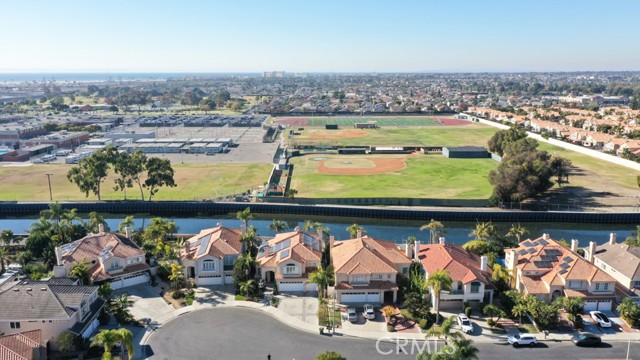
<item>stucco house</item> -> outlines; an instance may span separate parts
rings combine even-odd
[[[129,237],[122,234],[106,232],[101,225],[98,234],[90,234],[83,238],[55,248],[57,264],[54,268],[55,277],[68,277],[70,272],[77,263],[86,262],[90,270],[90,279],[92,283],[97,284],[109,282],[114,290],[115,289],[149,282],[149,272],[150,266],[146,263],[144,251],[137,246]]]
[[[493,304],[494,288],[491,279],[491,271],[488,267],[488,258],[484,256],[479,256],[466,250],[462,246],[446,243],[445,238],[441,237],[438,244],[417,245],[417,256],[425,272],[427,280],[430,274],[439,269],[447,270],[452,279],[451,291],[442,291],[440,295],[440,309],[463,310],[465,302],[476,306],[483,303]],[[431,302],[435,304],[435,294],[431,293]]]
[[[375,239],[364,235],[359,231],[355,239],[340,241],[331,241],[331,259],[335,273],[335,290],[337,301],[341,303],[364,303],[368,302],[375,303],[396,302],[398,289],[396,282],[398,274],[408,274],[412,259],[393,242]]]
[[[201,230],[200,233],[185,241],[185,243],[180,255],[185,273],[185,279],[189,280],[191,279],[199,286],[233,284],[234,281],[232,273],[233,267],[237,259],[242,254],[242,244],[240,240],[242,235],[242,229],[219,226],[214,228]]]
[[[256,260],[259,266],[259,276],[267,283],[276,283],[280,292],[314,292],[318,289],[315,283],[307,283],[309,274],[317,270],[321,266],[323,243],[322,234],[297,231],[277,234],[274,238],[269,240],[260,247]]]

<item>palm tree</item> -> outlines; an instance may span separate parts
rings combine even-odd
[[[0,238],[4,243],[7,247],[11,245],[13,236],[14,234],[12,230],[2,230],[2,231],[0,234]]]
[[[236,214],[237,219],[242,221],[243,228],[246,229],[250,220],[251,220],[255,217],[251,214],[249,206],[247,208],[241,211],[238,211]]]
[[[330,264],[325,270],[321,267],[315,271],[309,274],[307,283],[314,283],[317,285],[319,298],[324,298],[326,289],[333,280],[335,274],[333,268]]]
[[[119,328],[121,329],[115,330],[118,334],[120,338],[121,347],[126,347],[128,359],[133,359],[135,354],[135,350],[133,344],[133,335],[131,331],[125,328]],[[123,348],[121,353],[124,354]]]
[[[427,224],[423,225],[420,227],[420,231],[423,231],[428,229],[430,232],[430,243],[432,244],[436,243],[439,236],[442,232],[444,225],[440,222],[433,219],[431,219],[431,221]]]
[[[493,265],[492,271],[492,279],[494,283],[498,283],[502,281],[505,285],[506,284],[509,288],[511,284],[511,276],[509,272],[504,267],[497,263]],[[507,289],[503,289],[501,290],[505,290]]]
[[[64,210],[62,206],[59,202],[54,202],[56,203],[51,203],[48,205],[49,209],[41,211],[40,213],[41,217],[43,217],[49,220],[54,220],[57,222],[55,223],[60,223],[61,219],[63,218]]]
[[[461,337],[462,338],[453,339],[453,346],[455,349],[454,359],[459,360],[478,360],[478,354],[479,350],[473,345],[473,341],[467,338]]]
[[[134,216],[132,215],[128,216],[126,216],[124,220],[119,224],[119,232],[121,233],[125,233],[127,228],[132,228],[134,225]]]
[[[176,290],[177,291],[181,281],[184,280],[183,266],[178,264],[172,263],[171,266],[171,272],[168,278],[172,283],[175,291]]]
[[[503,310],[492,304],[488,304],[490,305],[486,305],[483,309],[483,313],[485,316],[489,316],[492,321],[494,316],[497,316],[497,319],[495,320],[496,324],[502,317],[506,316],[505,312]]]
[[[257,238],[257,231],[255,227],[251,224],[241,236],[240,240],[242,244],[242,248],[244,253],[250,253],[255,254],[257,251],[257,247],[258,245],[256,240]]]
[[[286,222],[279,220],[273,219],[272,223],[270,225],[269,223],[269,228],[275,232],[277,233],[282,232],[287,229],[287,225]]]
[[[306,219],[308,220],[305,220],[304,224],[301,228],[302,231],[309,231],[314,228],[314,224],[311,219]]]
[[[242,293],[248,298],[251,291],[254,287],[255,283],[255,279],[249,279],[239,284],[239,289],[241,293]]]
[[[89,219],[85,225],[85,226],[90,232],[94,233],[98,233],[100,224],[102,224],[104,228],[105,231],[109,231],[109,229],[108,225],[105,220],[104,217],[97,212],[94,211],[89,213]]]
[[[80,285],[88,285],[90,281],[89,274],[89,263],[86,261],[82,261],[80,262],[76,262],[69,273],[69,277],[76,278],[80,281]]]
[[[474,236],[476,240],[484,240],[486,241],[495,234],[495,226],[490,222],[477,222],[475,229],[468,236]]]
[[[362,234],[366,234],[364,228],[355,223],[346,228],[346,230],[349,234],[351,239],[352,238],[353,239],[357,237],[359,230]]]
[[[521,325],[522,321],[522,316],[526,315],[526,314],[528,310],[527,306],[524,304],[517,304],[512,308],[511,312],[513,316],[517,316],[519,318],[519,322]]]
[[[120,339],[120,335],[118,334],[117,330],[107,330],[103,329],[97,334],[91,338],[92,342],[92,345],[102,346],[105,350],[103,356],[103,360],[112,360],[111,351],[112,349]]]
[[[4,274],[5,272],[5,263],[8,262],[8,251],[6,247],[0,247],[0,274]]]
[[[506,235],[507,236],[515,237],[518,243],[520,243],[522,236],[523,236],[530,232],[524,227],[519,224],[521,223],[516,223],[518,224],[512,224],[511,227]]]
[[[443,321],[442,325],[430,328],[427,333],[426,337],[436,337],[438,338],[443,337],[446,345],[448,345],[448,338],[457,339],[465,337],[458,331],[453,329],[456,322],[456,316],[451,316],[444,321]]]
[[[425,284],[431,291],[435,299],[434,303],[436,310],[436,324],[440,323],[439,322],[439,309],[440,295],[442,290],[451,290],[452,279],[450,275],[446,270],[442,269],[438,269],[431,274],[429,274],[427,280]]]

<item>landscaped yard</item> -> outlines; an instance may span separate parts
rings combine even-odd
[[[356,197],[397,197],[420,198],[477,199],[488,199],[492,190],[488,180],[488,172],[497,167],[498,163],[490,159],[449,159],[441,155],[433,155],[341,155],[311,155],[292,158],[291,162],[295,165],[292,180],[292,188],[298,190],[298,197],[327,198]],[[375,160],[382,160],[386,163],[399,162],[399,166],[389,168],[401,168],[384,173],[373,174],[380,163]],[[351,172],[358,175],[341,174],[337,175],[331,174],[339,171]]]
[[[178,186],[173,188],[163,188],[153,197],[157,200],[181,200],[208,199],[240,193],[264,184],[272,168],[271,164],[223,163],[212,164],[173,164],[175,172],[175,180]],[[95,196],[91,194],[86,198],[75,185],[68,181],[66,174],[72,166],[60,164],[40,164],[29,166],[0,166],[0,201],[49,201],[49,192],[46,174],[51,174],[51,182],[54,200],[64,201],[69,200],[95,200]],[[102,185],[102,200],[125,199],[124,193],[113,191],[113,173]],[[140,200],[139,188],[135,187],[127,190],[127,199]]]

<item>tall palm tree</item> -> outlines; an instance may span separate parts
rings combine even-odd
[[[512,308],[511,312],[513,316],[517,316],[519,318],[519,322],[521,325],[522,321],[522,316],[526,315],[526,314],[528,310],[527,306],[524,304],[517,304]]]
[[[178,264],[172,263],[171,266],[171,272],[168,278],[171,281],[174,288],[177,292],[180,282],[184,279],[183,266]]]
[[[426,283],[426,287],[428,287],[432,293],[435,299],[434,306],[436,310],[436,324],[440,323],[439,322],[439,309],[440,295],[442,290],[451,290],[452,279],[450,275],[446,270],[442,269],[438,269],[431,274],[429,274]]]
[[[333,268],[330,264],[325,270],[321,266],[315,271],[309,274],[308,278],[307,283],[314,283],[317,285],[319,298],[325,298],[325,292],[327,288],[332,282],[334,278],[334,272]]]
[[[487,241],[494,235],[496,230],[494,225],[490,222],[477,222],[475,229],[468,236],[474,236],[476,240],[483,240]]]
[[[272,223],[270,225],[269,223],[269,228],[275,232],[277,233],[282,232],[287,229],[287,225],[286,222],[279,220],[273,219]]]
[[[467,338],[461,337],[462,338],[453,339],[453,348],[455,348],[455,352],[454,357],[457,360],[478,360],[478,354],[479,350],[473,345],[473,341]]]
[[[521,223],[516,223],[518,224],[512,224],[511,227],[506,235],[506,236],[510,236],[516,238],[517,242],[520,243],[522,236],[523,236],[529,233],[529,231],[524,227],[519,224]]]
[[[55,220],[56,223],[60,223],[63,217],[64,211],[63,207],[62,206],[59,202],[54,202],[56,203],[51,203],[48,205],[49,209],[41,211],[40,214],[43,217],[49,220]]]
[[[492,272],[492,279],[496,283],[500,282],[501,281],[509,287],[511,286],[511,277],[510,272],[501,265],[497,263],[493,265]],[[503,289],[501,290],[505,290],[507,289]]]
[[[257,240],[257,231],[255,227],[251,224],[241,236],[240,240],[242,244],[242,249],[243,253],[247,253],[256,254],[258,245]]]
[[[314,228],[314,224],[311,219],[306,219],[302,227],[301,228],[302,231],[309,231],[313,229]]]
[[[456,316],[452,316],[443,321],[442,326],[431,327],[427,332],[426,337],[436,337],[438,338],[443,337],[446,345],[448,345],[448,338],[455,339],[464,338],[461,332],[453,329],[456,323]]]
[[[2,231],[0,234],[0,240],[2,240],[7,247],[11,245],[13,236],[14,234],[12,230],[2,230]]]
[[[236,265],[234,265],[234,269],[236,266],[241,269],[245,279],[248,279],[250,276],[252,268],[256,265],[256,262],[254,257],[249,253],[245,253],[247,254],[240,255],[236,261]]]
[[[103,360],[111,360],[112,358],[111,351],[118,341],[120,341],[120,336],[117,331],[113,330],[109,330],[103,329],[97,334],[91,338],[92,342],[92,345],[102,346],[105,350],[103,356]]]
[[[239,284],[239,289],[241,293],[242,293],[248,298],[252,289],[253,289],[255,284],[255,280],[253,279],[249,279]]]
[[[423,231],[428,229],[430,232],[430,243],[432,244],[436,243],[438,239],[444,228],[444,225],[439,221],[437,221],[433,219],[431,219],[431,221],[427,224],[423,225],[420,227],[420,231]]]
[[[5,263],[8,262],[8,257],[9,257],[8,253],[8,249],[5,247],[0,247],[0,274],[4,274],[5,272]]]
[[[236,217],[237,219],[242,221],[243,228],[246,229],[250,220],[251,220],[255,217],[251,214],[249,206],[247,208],[243,210],[236,213]]]
[[[108,225],[105,220],[104,217],[97,212],[95,211],[89,213],[88,220],[85,225],[85,226],[89,231],[93,233],[97,233],[99,232],[99,228],[102,223],[103,226],[105,231],[109,231],[109,229]]]
[[[358,224],[355,223],[346,228],[346,230],[349,234],[351,239],[357,238],[356,237],[359,230],[363,235],[367,233],[366,232],[363,227],[358,225]]]
[[[134,216],[132,215],[128,216],[126,216],[124,220],[119,224],[119,229],[118,229],[120,233],[124,233],[126,232],[126,228],[132,228],[134,225]]]
[[[80,262],[76,262],[69,273],[70,277],[79,279],[81,285],[88,285],[90,280],[89,275],[89,263],[86,261],[82,261]]]
[[[117,330],[120,340],[122,349],[121,353],[124,354],[124,348],[126,348],[128,357],[130,360],[134,358],[135,352],[133,341],[133,335],[131,331],[125,328],[121,328]]]

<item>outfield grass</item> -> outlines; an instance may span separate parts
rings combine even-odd
[[[350,146],[366,145],[377,146],[457,146],[487,146],[488,139],[499,130],[492,127],[476,124],[460,127],[444,126],[401,128],[361,129],[350,129],[344,131],[352,131],[365,132],[366,136],[340,138],[342,130],[307,129],[290,139],[290,143],[299,146],[303,145]],[[328,137],[332,138],[318,138],[317,136]]]
[[[210,199],[217,197],[230,195],[256,188],[266,182],[272,168],[271,164],[238,164],[217,163],[213,164],[173,164],[175,172],[175,179],[178,186],[174,188],[162,188],[153,198],[159,200],[177,200]],[[67,180],[66,175],[71,166],[60,164],[39,165],[15,167],[11,166],[0,167],[0,201],[49,201],[49,193],[46,174],[52,174],[51,179],[54,200],[96,200],[95,196],[91,194],[87,198],[78,190],[76,186]],[[113,179],[111,175],[102,185],[102,200],[115,200],[124,199],[124,193],[113,191]],[[140,200],[140,193],[137,187],[127,190],[128,199]]]
[[[308,126],[323,126],[327,124],[336,124],[340,126],[345,126],[352,127],[358,123],[374,123],[380,126],[441,126],[441,124],[431,118],[419,117],[381,117],[377,118],[365,117],[350,117],[346,118],[334,117],[328,118],[308,118]]]
[[[360,197],[397,197],[420,198],[475,199],[486,199],[490,196],[492,189],[488,181],[488,175],[489,171],[496,168],[498,163],[490,159],[449,159],[441,155],[412,156],[406,159],[406,169],[390,173],[377,175],[333,175],[321,174],[317,172],[318,161],[313,160],[316,155],[292,158],[291,162],[295,165],[292,181],[292,188],[298,190],[298,197],[325,198]],[[354,159],[358,156],[341,156],[340,159]],[[328,158],[335,157],[322,155]]]

